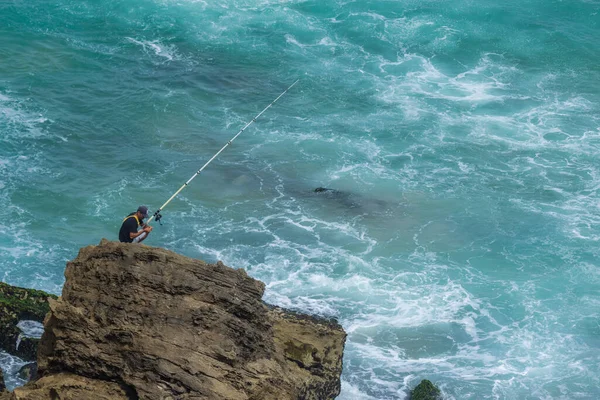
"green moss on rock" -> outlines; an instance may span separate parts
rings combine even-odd
[[[49,310],[48,297],[57,299],[57,296],[38,290],[15,287],[2,282],[0,282],[0,348],[12,354],[17,354],[16,344],[20,331],[16,324],[21,320],[32,320],[42,323]],[[26,345],[27,352],[21,351],[18,355],[27,359],[34,359],[37,346],[30,348]]]
[[[439,400],[441,392],[431,381],[427,380],[422,380],[411,392],[410,400]]]

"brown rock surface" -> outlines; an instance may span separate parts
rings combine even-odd
[[[343,350],[346,334],[338,323],[267,306],[262,300],[264,284],[250,277],[242,270],[234,270],[220,263],[210,264],[161,249],[138,244],[124,244],[103,240],[100,245],[83,248],[75,260],[67,264],[65,285],[60,299],[50,301],[51,313],[47,316],[38,354],[39,379],[14,392],[18,399],[43,399],[37,394],[54,392],[63,400],[80,392],[80,399],[104,397],[85,397],[88,392],[116,398],[141,399],[198,399],[241,400],[332,399],[339,394]],[[77,373],[69,378],[71,383],[61,385],[58,373]]]
[[[86,399],[105,400],[129,400],[126,390],[121,387],[117,383],[88,378],[77,375],[65,373],[51,375],[42,378],[23,387],[16,388],[12,395],[11,400],[48,400],[52,399],[69,400],[82,400]]]

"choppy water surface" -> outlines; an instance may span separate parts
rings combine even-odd
[[[66,261],[75,257],[79,248],[116,235],[122,218],[142,203],[155,210],[229,139],[298,77],[300,82],[230,146],[164,212],[164,221],[145,243],[238,268],[267,283],[266,302],[337,318],[348,332],[340,399],[400,399],[424,377],[440,385],[447,399],[594,399],[600,397],[600,271],[598,267],[600,110],[600,2],[592,0],[498,2],[436,1],[149,1],[88,2],[57,0],[41,2],[0,2],[0,271],[3,282],[60,294]],[[21,362],[5,355],[0,358],[3,370],[15,369]],[[316,187],[334,188],[342,193],[314,193]]]

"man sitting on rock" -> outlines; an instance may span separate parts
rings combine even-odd
[[[148,215],[148,208],[142,205],[138,207],[137,211],[129,214],[123,221],[122,225],[119,232],[119,238],[120,242],[133,243],[131,242],[141,243],[148,235],[152,231],[152,227],[142,222]],[[142,229],[138,231],[138,227],[142,226]]]

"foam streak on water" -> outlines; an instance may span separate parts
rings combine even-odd
[[[301,82],[250,127],[163,212],[164,220],[145,243],[242,269],[266,283],[266,302],[339,319],[348,333],[340,399],[404,399],[409,389],[426,377],[440,385],[446,399],[594,399],[600,396],[599,242],[600,176],[597,159],[600,148],[599,4],[595,1],[528,1],[512,4],[424,1],[384,2],[232,0],[221,2],[157,0],[92,3],[57,0],[40,4],[12,2],[0,5],[0,227],[0,275],[5,282],[61,294],[65,262],[75,257],[80,247],[115,237],[122,217],[143,203],[153,211],[252,118],[298,77]],[[5,371],[17,363],[6,355],[0,362]],[[313,192],[316,187],[335,188],[338,192]]]

